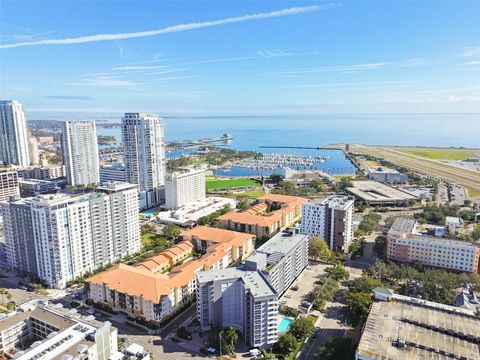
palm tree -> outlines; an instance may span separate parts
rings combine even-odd
[[[234,352],[235,349],[235,345],[239,337],[238,332],[236,328],[232,326],[230,326],[224,330],[223,333],[225,341],[230,347]]]

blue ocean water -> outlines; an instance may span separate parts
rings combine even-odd
[[[449,146],[480,147],[480,114],[370,114],[360,115],[349,115],[287,116],[242,116],[220,117],[164,117],[166,141],[217,137],[225,133],[230,133],[234,138],[230,145],[233,149],[260,151],[264,153],[289,153],[328,156],[330,159],[316,167],[332,173],[352,173],[354,168],[341,152],[326,150],[274,149],[259,148],[261,146],[296,146],[315,147],[333,143],[357,143],[375,145],[407,145],[449,147]],[[99,128],[98,133],[104,135],[113,135],[121,142],[121,128],[108,129]],[[252,170],[244,169],[234,169],[223,175],[250,175]],[[168,154],[174,157],[180,154]]]

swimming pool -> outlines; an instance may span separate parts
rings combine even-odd
[[[288,317],[283,317],[280,321],[278,325],[278,332],[286,332],[289,328],[291,324],[293,321],[293,319]]]
[[[154,210],[152,209],[148,209],[150,210],[146,210],[142,212],[140,213],[147,216],[155,215],[154,214]]]

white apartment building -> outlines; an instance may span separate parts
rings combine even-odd
[[[7,165],[29,166],[30,162],[27,125],[23,107],[17,100],[0,101],[0,163]]]
[[[95,184],[99,183],[99,156],[96,129],[95,121],[65,121],[62,126],[62,148],[64,163],[66,167],[67,183],[73,186]]]
[[[16,171],[5,171],[0,173],[0,202],[9,201],[10,197],[15,196],[20,194],[18,178],[18,175]]]
[[[68,313],[45,303],[45,301],[30,301],[18,307],[16,312],[8,314],[0,322],[0,353],[5,354],[10,354],[6,357],[18,360],[45,359],[71,359],[106,360],[118,358],[118,344],[117,340],[118,332],[109,322],[102,323],[76,314]]]
[[[122,118],[122,135],[124,150],[124,157],[126,181],[138,185],[140,194],[139,199],[141,209],[150,208],[159,205],[163,202],[164,196],[165,170],[166,162],[165,153],[163,124],[158,115],[141,113],[126,113]]]
[[[350,244],[353,239],[353,224],[354,198],[350,196],[334,195],[320,201],[314,201],[302,204],[302,232],[311,236],[319,237],[325,240],[331,250],[347,252]]]
[[[43,195],[9,202],[1,205],[4,219],[7,261],[10,266],[36,276],[53,288],[64,288],[68,282],[88,272],[139,251],[141,246],[138,210],[138,191],[135,185],[124,183],[110,183],[98,188],[97,192],[74,197],[65,194]]]
[[[228,268],[223,270],[207,271],[197,273],[197,317],[203,331],[210,330],[212,324],[221,327],[233,326],[242,333],[246,344],[251,347],[269,348],[278,340],[278,307],[277,294],[263,274],[259,271],[247,271],[236,268]]]
[[[309,236],[297,233],[296,229],[294,228],[277,234],[256,250],[255,254],[245,260],[247,270],[261,270],[266,276],[269,282],[279,296],[285,292],[291,285],[296,278],[301,274],[308,264],[308,254]]]
[[[186,170],[167,174],[165,180],[165,199],[166,197],[165,207],[174,210],[183,207],[198,200],[205,199],[206,195],[205,170],[201,169],[184,169]]]

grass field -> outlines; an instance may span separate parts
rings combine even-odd
[[[261,189],[255,189],[257,190],[248,191],[236,194],[233,195],[233,197],[239,200],[244,199],[256,199],[264,195],[266,193]]]
[[[240,178],[236,179],[216,180],[208,181],[206,182],[207,190],[211,190],[224,189],[230,188],[241,187],[260,186],[260,183],[257,182],[253,180],[246,178]]]
[[[396,151],[398,151],[407,154],[413,155],[424,158],[428,159],[439,160],[464,160],[470,157],[475,157],[475,150],[467,150],[445,149],[423,149],[417,148],[407,149],[403,148]]]

